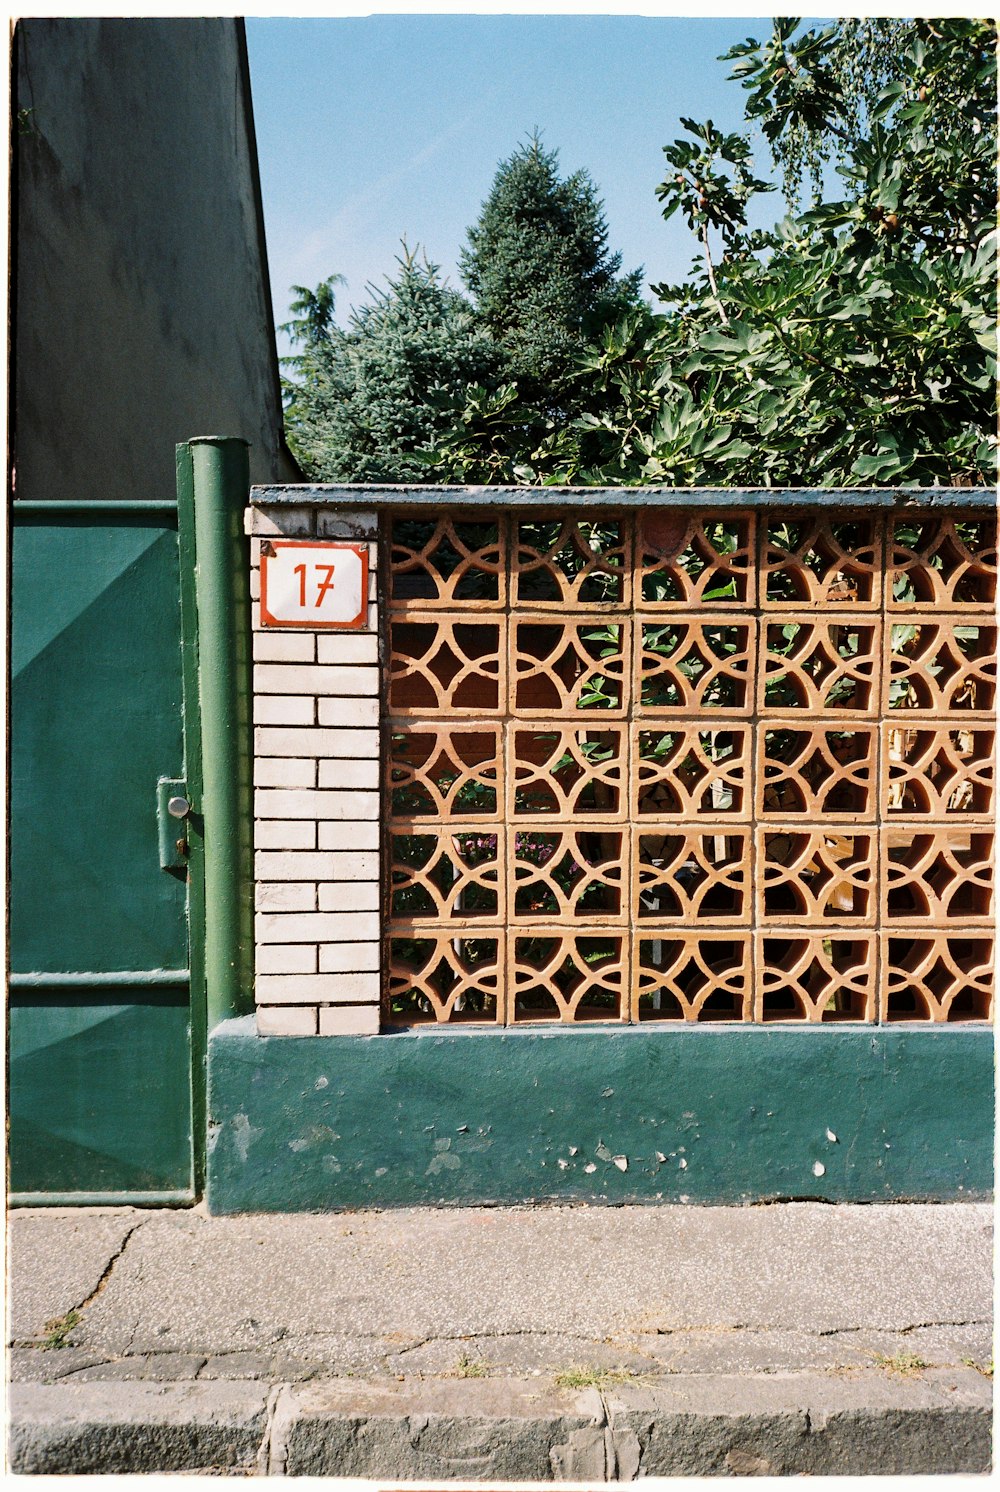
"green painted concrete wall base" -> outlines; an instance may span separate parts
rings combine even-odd
[[[208,1207],[212,1213],[544,1202],[736,1204],[786,1198],[863,1202],[981,1199],[990,1196],[993,1172],[993,1035],[984,1028],[642,1028],[471,1032],[430,1030],[372,1037],[259,1038],[251,1016],[216,1026],[209,1043]]]

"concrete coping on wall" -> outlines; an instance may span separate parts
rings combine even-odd
[[[374,509],[412,507],[514,508],[559,509],[571,504],[575,509],[629,509],[657,506],[712,509],[721,507],[760,510],[796,508],[887,509],[925,508],[948,509],[995,509],[998,499],[997,489],[969,487],[844,488],[712,488],[648,486],[636,487],[517,487],[398,484],[299,484],[295,485],[258,485],[250,488],[250,504],[255,507],[320,506]]]

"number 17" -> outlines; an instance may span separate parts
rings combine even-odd
[[[315,565],[315,570],[326,577],[318,583],[316,602],[314,603],[317,608],[321,606],[327,593],[333,589],[334,581],[335,565]],[[293,573],[299,577],[299,603],[304,609],[307,605],[306,592],[306,574],[308,567],[304,563],[294,567]]]

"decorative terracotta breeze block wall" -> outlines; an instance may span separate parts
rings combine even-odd
[[[371,571],[368,631],[261,630],[255,604],[257,953],[256,993],[260,1034],[349,1034],[433,1022],[980,1022],[992,1017],[996,521],[990,510],[646,508],[553,514],[512,507],[381,507],[378,516],[325,502],[251,508],[255,602],[260,548],[272,536],[368,541]]]
[[[384,799],[387,870],[387,1023],[587,1021],[981,1021],[991,1015],[996,523],[982,514],[689,512],[663,508],[636,513],[395,515],[386,539],[389,651]]]
[[[379,1030],[380,937],[379,661],[376,590],[376,518],[370,514],[333,515],[309,506],[276,511],[249,510],[254,640],[254,737],[257,1027],[261,1035],[365,1034]],[[259,609],[261,548],[271,537],[369,540],[370,594],[367,630],[346,632],[262,628]]]

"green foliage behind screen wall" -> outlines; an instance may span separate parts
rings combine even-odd
[[[461,261],[472,302],[439,284],[433,271],[405,257],[400,277],[342,333],[321,316],[295,324],[303,351],[289,409],[290,434],[306,466],[317,479],[688,485],[990,484],[995,475],[996,233],[996,30],[991,23],[956,17],[926,21],[843,21],[802,32],[796,20],[778,20],[766,44],[749,38],[726,54],[747,95],[746,117],[767,138],[794,205],[807,175],[815,188],[812,202],[764,233],[747,228],[748,204],[771,186],[755,174],[747,134],[723,134],[709,121],[682,120],[685,134],[664,148],[668,172],[656,191],[666,218],[680,211],[696,239],[697,256],[683,285],[651,287],[665,309],[657,314],[638,299],[637,276],[620,276],[620,256],[609,253],[601,205],[585,172],[559,181],[556,157],[531,140],[503,164]],[[843,189],[819,197],[824,162],[835,163]]]

